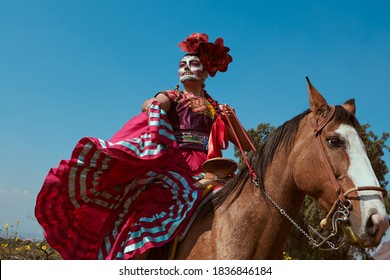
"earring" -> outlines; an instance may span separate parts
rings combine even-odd
[[[179,86],[181,85],[177,84],[175,88],[175,91],[179,91]]]

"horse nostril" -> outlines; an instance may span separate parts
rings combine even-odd
[[[375,236],[378,231],[379,227],[377,222],[375,222],[375,215],[371,215],[369,219],[367,220],[366,227],[366,233],[372,236]]]

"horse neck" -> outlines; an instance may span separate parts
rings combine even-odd
[[[229,198],[221,208],[227,210],[217,219],[223,219],[229,223],[235,231],[230,233],[230,238],[240,240],[239,245],[248,247],[248,250],[240,250],[251,254],[243,257],[249,259],[276,259],[281,258],[283,246],[286,241],[291,228],[291,223],[284,217],[280,213],[270,202],[260,190],[249,179],[243,188],[241,193],[233,204],[228,207],[224,207],[230,202]],[[288,158],[288,154],[279,153],[267,170],[264,180],[265,190],[279,206],[283,208],[292,218],[296,217],[304,199],[304,195],[296,190],[296,186],[287,166]],[[236,225],[232,225],[235,221]]]

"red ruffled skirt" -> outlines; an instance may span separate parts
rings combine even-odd
[[[202,191],[192,186],[201,172],[201,166],[207,157],[207,153],[189,150],[185,151],[179,149],[167,116],[155,103],[151,108],[149,119],[146,113],[142,113],[132,119],[109,141],[93,138],[83,138],[77,143],[70,160],[62,160],[58,167],[51,169],[37,198],[35,214],[44,231],[45,237],[50,245],[60,253],[64,259],[128,259],[143,253],[148,249],[161,246],[172,240],[183,230],[200,201]]]

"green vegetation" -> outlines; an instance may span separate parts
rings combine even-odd
[[[18,229],[20,222],[16,221],[15,227],[14,225],[5,224],[3,228],[0,231],[0,260],[58,260],[62,258],[59,253],[49,246],[45,240],[40,241],[36,240],[24,240],[19,237]]]

